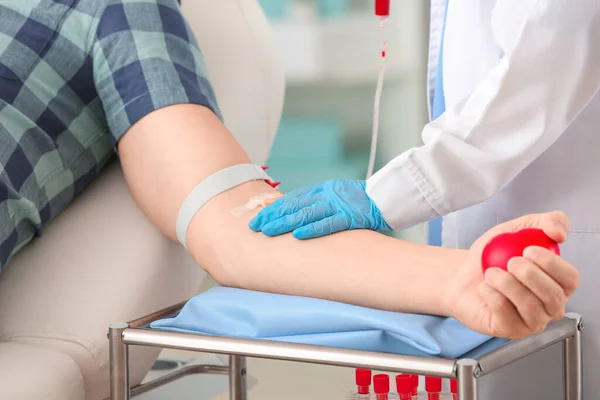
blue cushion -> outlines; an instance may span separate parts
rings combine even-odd
[[[177,316],[152,323],[151,327],[155,329],[242,338],[249,338],[360,350],[408,355],[441,357],[453,359],[480,349],[487,351],[506,343],[475,332],[467,328],[455,319],[432,316],[390,312],[366,308],[335,302],[310,298],[271,294],[230,288],[216,287],[191,299]]]

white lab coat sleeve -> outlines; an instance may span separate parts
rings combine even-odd
[[[408,150],[390,162],[367,181],[367,192],[381,211],[384,218],[393,229],[402,229],[477,204],[490,198],[507,184],[554,143],[600,90],[600,0],[498,0],[494,13],[493,23],[494,37],[503,53],[502,57],[470,95],[447,109],[445,114],[425,127],[423,133],[424,146]]]

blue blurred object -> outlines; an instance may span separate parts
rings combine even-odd
[[[282,20],[286,18],[288,14],[292,0],[259,0],[259,4],[260,3],[267,17],[272,20]]]
[[[368,155],[366,151],[361,154],[350,156],[345,154],[344,145],[344,129],[340,119],[333,116],[307,116],[302,118],[296,117],[284,117],[281,123],[270,154],[267,164],[270,168],[269,173],[275,180],[283,182],[278,188],[285,193],[298,188],[317,183],[330,179],[364,179],[367,171]]]
[[[348,157],[335,164],[325,166],[307,164],[300,161],[294,164],[283,166],[280,163],[268,161],[268,165],[270,166],[269,173],[275,180],[282,182],[279,188],[283,193],[309,185],[316,184],[329,179],[364,179],[367,170],[368,154],[362,156]]]
[[[486,343],[485,350],[489,351],[506,343],[472,331],[454,319],[431,316],[388,312],[318,299],[265,293],[228,288],[216,287],[191,299],[177,316],[152,323],[151,327],[155,329],[242,338],[247,338],[379,352],[419,356],[432,356],[454,359],[479,348]]]
[[[321,166],[319,167],[338,165],[344,161],[344,134],[343,127],[339,119],[332,117],[319,117],[291,118],[287,117],[282,120],[270,154],[268,165],[273,167],[278,166],[286,167],[292,166],[297,168],[307,166]]]
[[[330,179],[364,179],[367,169],[368,153],[349,156],[345,154],[344,145],[344,129],[340,119],[333,116],[307,116],[302,118],[298,117],[284,117],[281,123],[270,154],[267,164],[270,168],[269,173],[275,180],[283,182],[278,188],[285,193],[298,188],[317,183]]]
[[[316,0],[317,6],[318,11],[320,16],[324,18],[338,18],[343,16],[347,14],[349,8],[349,4],[348,0]]]
[[[443,220],[442,216],[428,222],[428,244],[432,246],[442,246],[442,240]]]

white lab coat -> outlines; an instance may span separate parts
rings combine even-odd
[[[449,247],[466,248],[485,231],[497,224],[525,214],[557,210],[564,210],[571,219],[571,230],[567,243],[561,247],[563,255],[580,269],[582,278],[580,288],[570,302],[569,309],[583,314],[586,326],[584,333],[584,399],[600,399],[600,289],[596,286],[600,281],[600,167],[600,0],[450,0],[444,42],[444,89],[447,112],[423,130],[424,146],[407,151],[392,161],[368,181],[367,190],[390,225],[398,230],[444,214],[443,243]],[[480,392],[482,400],[528,399],[562,400],[561,348],[555,346],[537,355],[485,377],[481,381]],[[430,105],[434,94],[439,45],[446,0],[432,0],[429,95]]]

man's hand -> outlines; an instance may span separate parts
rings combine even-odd
[[[380,211],[366,193],[366,181],[330,180],[317,185],[295,190],[262,210],[249,224],[250,228],[256,232],[260,231],[267,236],[276,236],[291,232],[296,239],[309,239],[329,235],[337,232],[356,229],[383,230],[392,230],[383,218]]]
[[[562,243],[566,240],[569,223],[568,219],[562,212],[530,215],[502,224],[490,230],[474,243],[463,265],[459,268],[455,277],[448,285],[447,303],[450,314],[472,329],[487,335],[512,339],[517,339],[535,333],[543,331],[549,322],[558,320],[564,316],[567,301],[573,294],[579,284],[579,274],[576,268],[551,251],[538,247],[530,247],[525,250],[523,257],[512,258],[508,265],[508,272],[497,268],[489,268],[484,275],[481,266],[481,257],[482,251],[488,241],[498,234],[517,231],[526,228],[541,228],[547,235],[558,243]]]

